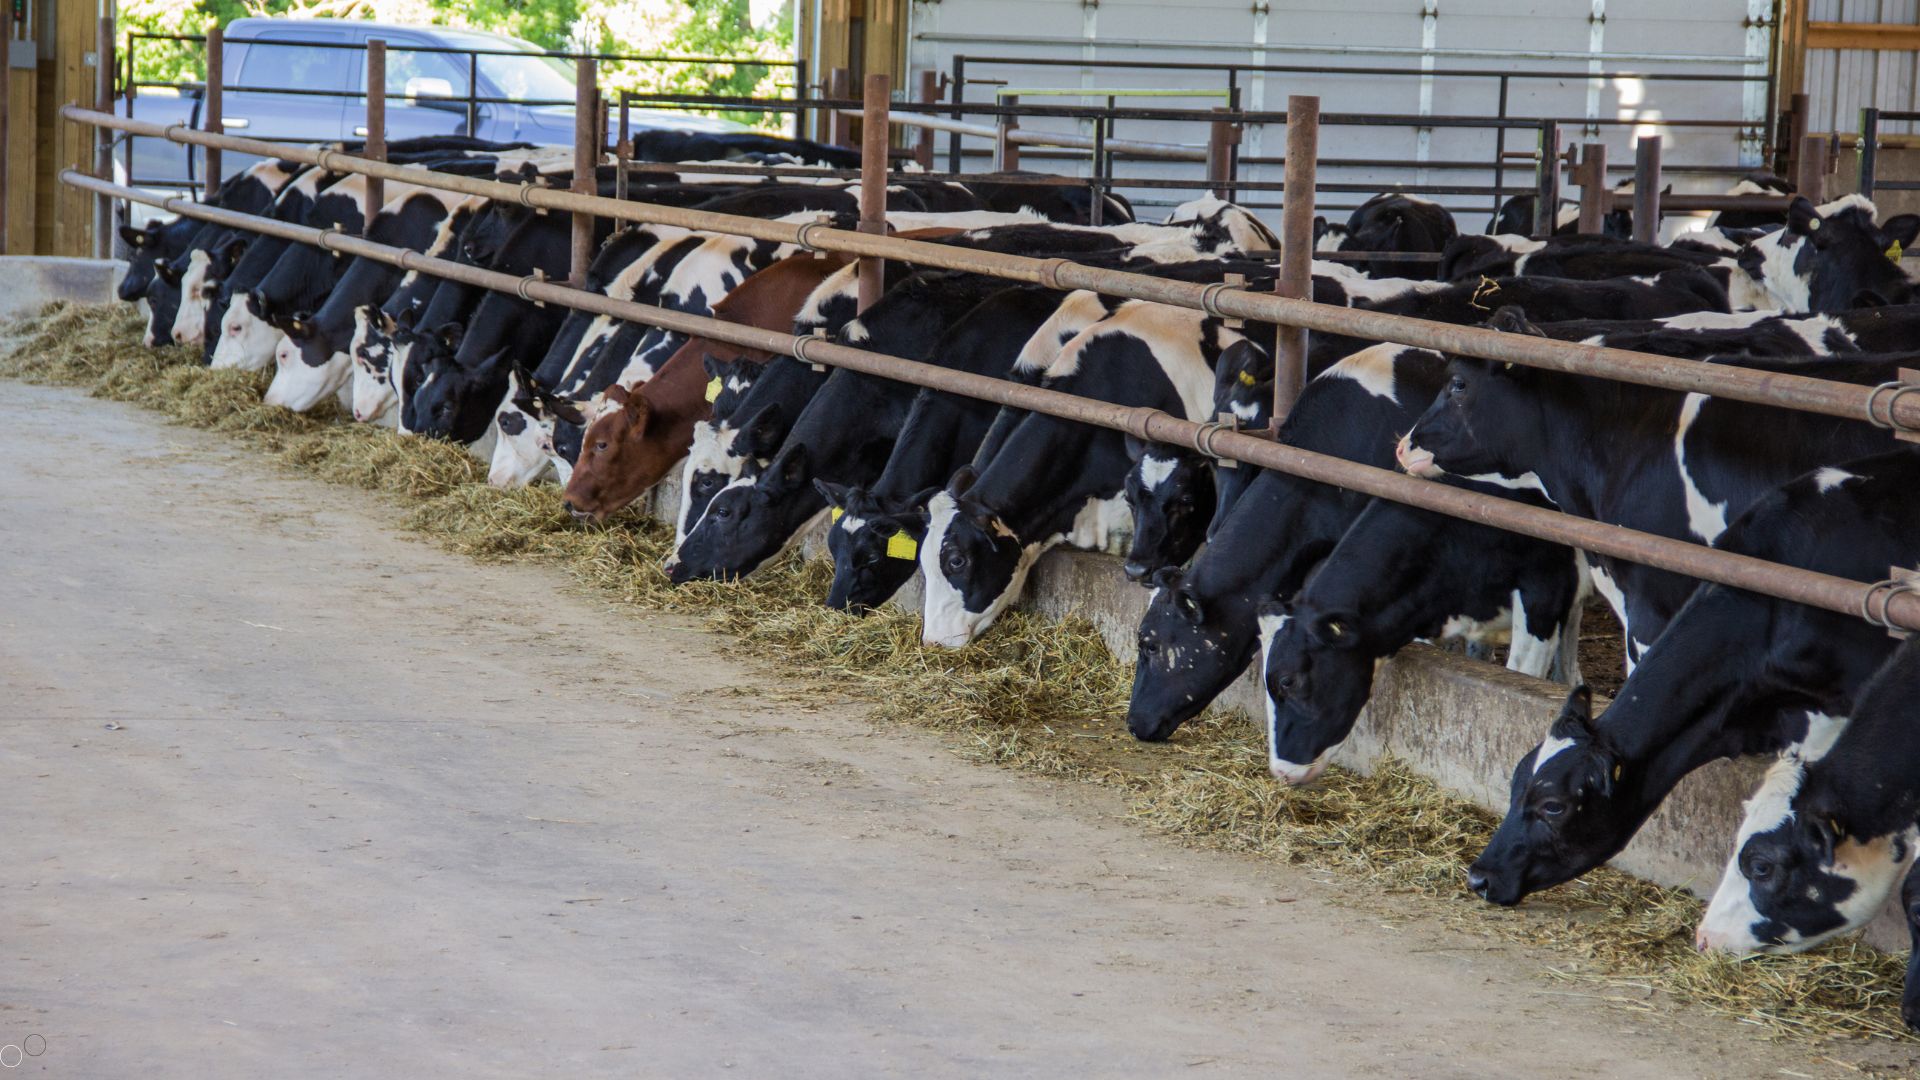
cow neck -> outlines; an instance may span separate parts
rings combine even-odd
[[[1534,396],[1549,412],[1542,427],[1549,442],[1529,465],[1552,501],[1565,513],[1621,525],[1631,515],[1628,497],[1642,476],[1671,467],[1674,425],[1683,396],[1677,392],[1590,377],[1542,373],[1544,384]]]
[[[1093,428],[1041,414],[1031,414],[1015,430],[967,494],[996,513],[1024,545],[1039,543],[1070,531],[1073,520],[1090,498],[1111,498],[1119,493],[1129,463],[1122,436],[1115,432]]]

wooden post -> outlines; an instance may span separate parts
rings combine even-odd
[[[836,146],[851,146],[850,122],[841,106],[835,105],[828,108],[830,143]],[[851,96],[850,74],[847,68],[837,67],[830,70],[827,97],[836,102],[842,102]]]
[[[111,114],[115,111],[114,99],[116,66],[115,57],[115,20],[111,15],[99,19],[97,28],[94,106],[97,110]],[[113,224],[112,199],[104,195],[95,197],[93,221],[93,249],[95,258],[106,259],[112,256]],[[97,177],[112,183],[112,131],[103,127],[93,129],[93,173]],[[13,0],[0,0],[10,4]]]
[[[367,43],[366,58],[365,141],[362,155],[376,161],[386,161],[385,123],[386,119],[386,98],[385,94],[387,65],[386,42],[380,38],[370,38]],[[384,202],[384,180],[369,176],[366,180],[366,205],[362,233],[366,235]]]
[[[1004,113],[996,118],[996,131],[994,153],[994,169],[998,172],[1013,172],[1020,168],[1020,154],[1019,145],[1012,137],[1014,132],[1018,130],[1018,116]],[[1019,100],[1018,95],[1010,95],[999,98],[999,104],[1011,107],[1018,106]]]
[[[1788,178],[1798,177],[1799,172],[1799,160],[1801,151],[1810,126],[1810,96],[1802,91],[1791,95],[1782,175]]]
[[[618,137],[615,148],[616,168],[617,168],[615,197],[623,201],[628,198],[630,183],[628,168],[633,152],[631,133],[629,90],[621,89],[618,98]]]
[[[1642,243],[1657,243],[1661,224],[1662,142],[1660,136],[1647,136],[1637,139],[1633,220],[1633,239]]]
[[[1598,235],[1604,231],[1604,221],[1609,209],[1610,191],[1606,182],[1606,146],[1600,143],[1588,143],[1584,145],[1580,164],[1581,192],[1578,232],[1587,235]]]
[[[1804,135],[1798,144],[1795,181],[1799,193],[1817,205],[1824,201],[1824,185],[1827,153],[1826,140],[1818,135]]]
[[[576,193],[590,195],[597,194],[596,172],[599,155],[594,139],[599,127],[595,117],[599,109],[595,60],[590,55],[576,58],[576,107],[574,139],[574,175],[570,189]],[[577,210],[572,216],[570,285],[583,287],[593,255],[594,215]]]
[[[11,48],[14,35],[12,0],[0,0],[0,256],[9,253],[9,194],[8,175],[10,160],[9,128],[11,103]]]
[[[861,201],[858,232],[884,236],[887,232],[886,209],[890,128],[888,117],[891,93],[890,76],[884,73],[867,75],[864,90],[862,126],[860,197]],[[858,307],[862,312],[877,301],[884,291],[885,260],[874,257],[863,257],[859,264]]]
[[[205,39],[206,86],[203,99],[202,123],[204,131],[211,134],[224,134],[223,115],[223,32],[218,26],[208,28]],[[221,149],[209,147],[204,150],[205,179],[204,200],[211,203],[222,182],[222,164]]]
[[[914,159],[921,169],[931,172],[933,168],[935,133],[929,128],[920,128],[915,146]],[[930,68],[922,71],[920,75],[918,99],[920,103],[931,105],[940,102],[939,73]]]
[[[1548,118],[1540,122],[1536,162],[1536,198],[1533,228],[1533,237],[1540,240],[1549,237],[1556,231],[1560,188],[1558,134],[1558,123]]]
[[[1282,296],[1309,301],[1312,295],[1313,228],[1320,103],[1317,96],[1291,95],[1288,100],[1286,161],[1283,182],[1282,257],[1276,292]],[[1276,432],[1289,414],[1305,385],[1309,334],[1304,327],[1281,326],[1277,329],[1272,426]]]

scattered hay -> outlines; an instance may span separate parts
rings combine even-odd
[[[889,609],[858,619],[821,606],[831,568],[789,555],[744,582],[670,587],[661,568],[672,530],[630,511],[599,527],[574,523],[553,487],[501,491],[484,485],[484,469],[461,448],[265,406],[259,400],[263,375],[206,371],[187,350],[139,347],[139,321],[124,310],[57,306],[0,329],[0,376],[89,387],[99,396],[143,404],[187,425],[233,432],[284,463],[340,484],[386,493],[412,502],[407,524],[453,550],[484,559],[530,558],[561,566],[582,582],[637,608],[700,615],[751,654],[800,671],[819,700],[859,698],[877,722],[937,729],[970,758],[1103,785],[1126,796],[1133,819],[1188,842],[1343,873],[1377,887],[1382,911],[1395,909],[1407,893],[1432,898],[1428,908],[1464,930],[1554,949],[1576,961],[1550,974],[1633,990],[1632,1005],[1658,992],[1791,1036],[1824,1039],[1840,1036],[1908,1037],[1898,1015],[1904,961],[1849,941],[1797,956],[1737,960],[1694,953],[1691,938],[1702,904],[1687,894],[1605,871],[1539,896],[1515,911],[1493,909],[1465,893],[1460,875],[1493,830],[1493,817],[1389,760],[1366,776],[1334,768],[1311,789],[1287,789],[1270,780],[1257,727],[1235,713],[1210,713],[1161,746],[1141,746],[1115,720],[1124,713],[1131,677],[1088,622],[1010,613],[982,640],[960,651],[922,648],[917,614]]]

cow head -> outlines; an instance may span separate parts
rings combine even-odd
[[[516,365],[509,374],[507,388],[495,417],[497,437],[489,471],[489,484],[506,488],[527,486],[540,478],[552,464],[552,430],[556,417],[564,415],[581,418],[572,403],[551,394],[539,386],[525,369]]]
[[[235,235],[224,239],[209,249],[191,251],[180,274],[178,307],[170,332],[175,343],[189,345],[204,345],[210,312],[218,301],[222,283],[244,255],[250,241],[246,235]]]
[[[927,536],[918,553],[924,582],[923,643],[952,649],[964,646],[989,627],[1018,594],[1034,554],[994,510],[968,494],[976,477],[971,467],[963,467],[948,485],[928,501],[929,522]]]
[[[1920,216],[1905,214],[1876,225],[1874,204],[1859,195],[1851,195],[1817,208],[1802,196],[1789,204],[1787,228],[1756,238],[1736,257],[1741,270],[1770,297],[1773,305],[1788,313],[1827,312],[1911,302],[1914,289],[1899,265],[1900,254],[1920,236]]]
[[[683,542],[704,514],[714,497],[737,478],[767,465],[784,440],[790,424],[783,405],[773,401],[736,423],[727,421],[697,423],[682,475],[683,481],[680,513],[676,528],[678,541]]]
[[[1469,887],[1488,901],[1505,906],[1517,904],[1529,894],[1569,881],[1603,864],[1623,848],[1646,815],[1634,800],[1624,796],[1633,779],[1624,775],[1624,763],[1591,721],[1591,693],[1583,685],[1571,691],[1547,738],[1517,763],[1512,778],[1508,813],[1468,873]]]
[[[1379,649],[1366,648],[1363,622],[1357,613],[1323,610],[1303,602],[1288,606],[1273,600],[1259,608],[1262,655],[1261,678],[1265,693],[1270,772],[1285,784],[1309,783],[1324,770],[1329,754],[1347,738],[1369,698]]]
[[[1543,398],[1534,389],[1539,377],[1531,367],[1465,356],[1451,356],[1442,390],[1396,447],[1396,458],[1404,471],[1430,479],[1445,474],[1469,477],[1493,476],[1519,481],[1544,454],[1549,442],[1551,423]],[[1540,334],[1517,307],[1507,306],[1496,312],[1488,327],[1508,332]]]
[[[153,276],[148,281],[143,297],[146,308],[146,324],[143,334],[143,344],[148,347],[156,347],[170,343],[180,304],[182,275],[185,271],[185,263],[164,260],[155,263]]]
[[[890,599],[919,569],[918,552],[927,535],[929,516],[926,506],[937,491],[929,490],[905,498],[878,496],[858,487],[838,485],[816,478],[813,485],[830,506],[830,523],[827,540],[834,565],[834,575],[826,601],[829,608],[863,614]]]
[[[1920,833],[1910,821],[1894,830],[1868,836],[1848,825],[1845,793],[1809,774],[1824,747],[1811,745],[1786,752],[1769,770],[1758,792],[1748,801],[1731,856],[1697,933],[1698,947],[1742,953],[1800,951],[1871,921],[1913,861]]]
[[[715,494],[699,521],[677,549],[670,577],[675,585],[702,579],[727,580],[747,576],[777,554],[794,534],[787,511],[796,496],[811,496],[811,461],[806,445],[788,442],[757,474],[738,478]]]
[[[1158,569],[1184,564],[1202,542],[1215,505],[1214,469],[1210,461],[1200,454],[1157,444],[1147,444],[1128,438],[1128,449],[1135,462],[1126,476],[1124,494],[1132,513],[1132,541],[1122,570],[1130,581],[1141,582]]]
[[[1354,211],[1347,225],[1348,237],[1340,243],[1340,250],[1368,252],[1443,252],[1458,232],[1452,215],[1442,207],[1428,201],[1398,193],[1376,195]],[[1399,276],[1404,264],[1381,261],[1367,263],[1367,273],[1380,278]]]
[[[234,368],[251,371],[263,369],[273,361],[282,334],[273,323],[280,315],[270,300],[258,291],[248,291],[233,296],[222,318],[219,340],[213,352],[211,366],[218,368]]]
[[[441,328],[439,346],[426,361],[421,382],[413,394],[413,419],[411,430],[419,435],[471,444],[484,436],[503,393],[512,364],[506,349],[500,349],[469,366],[452,354],[458,349],[459,323]]]
[[[601,520],[632,502],[655,484],[677,457],[677,448],[665,448],[647,441],[653,414],[649,401],[639,389],[630,390],[616,383],[606,390],[604,400],[586,421],[581,439],[581,447],[565,491],[568,509],[578,517]]]
[[[1165,741],[1182,724],[1196,716],[1245,669],[1257,644],[1251,618],[1244,618],[1258,598],[1234,595],[1217,599],[1206,596],[1190,582],[1185,571],[1177,567],[1160,570],[1149,579],[1154,591],[1136,632],[1136,664],[1127,717],[1129,731],[1140,741]]]
[[[158,219],[148,220],[144,228],[135,229],[125,225],[118,226],[118,234],[129,250],[128,267],[117,286],[116,295],[120,300],[131,303],[143,299],[158,263],[164,258],[163,245],[165,225]]]
[[[274,319],[274,325],[282,335],[275,349],[276,372],[265,396],[266,403],[282,405],[296,412],[305,412],[346,387],[352,377],[353,365],[348,353],[334,351],[327,335],[319,331],[310,313],[302,312]]]
[[[354,419],[361,422],[374,422],[386,414],[398,399],[392,379],[394,353],[398,346],[395,336],[400,325],[377,305],[365,304],[355,308],[355,329],[349,347],[352,364],[352,403]]]
[[[708,378],[705,394],[713,417],[716,421],[730,416],[764,369],[764,363],[742,357],[723,358],[712,353],[704,353],[702,363]]]

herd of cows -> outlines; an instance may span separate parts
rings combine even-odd
[[[338,396],[357,420],[474,446],[499,486],[558,479],[577,518],[603,521],[677,470],[682,489],[672,581],[751,575],[824,517],[835,572],[826,604],[858,613],[885,602],[918,573],[927,644],[965,646],[1017,598],[1038,555],[1057,544],[1099,550],[1128,539],[1124,573],[1153,592],[1140,626],[1128,726],[1140,740],[1165,740],[1256,663],[1266,688],[1270,770],[1283,783],[1312,782],[1356,723],[1380,660],[1415,639],[1509,640],[1508,667],[1576,686],[1539,745],[1515,766],[1507,816],[1467,875],[1472,890],[1503,906],[1592,870],[1616,854],[1687,773],[1721,756],[1776,754],[1698,933],[1701,948],[1793,952],[1865,924],[1898,884],[1920,941],[1920,732],[1920,641],[1903,645],[1869,622],[1696,580],[1102,429],[524,299],[185,218],[121,231],[134,252],[120,295],[146,305],[148,342],[199,346],[212,366],[275,370],[267,400],[301,411]],[[1276,434],[1286,444],[1653,533],[1866,582],[1920,562],[1920,454],[1877,425],[1322,333],[1311,339],[1307,388]],[[1858,196],[1771,213],[1730,214],[1665,246],[1563,232],[1546,240],[1460,233],[1444,208],[1399,194],[1377,197],[1317,239],[1321,249],[1432,253],[1438,261],[1314,262],[1316,301],[1870,386],[1919,365],[1920,304],[1898,258],[1920,233],[1920,217],[1886,219]],[[1170,307],[889,261],[882,298],[857,311],[857,267],[845,257],[664,225],[615,228],[601,220],[587,290],[1186,417],[1269,425],[1275,328]],[[1076,261],[1189,281],[1272,281],[1275,235],[1239,207],[1206,197],[1148,225],[1112,195],[1096,228],[1086,192],[996,174],[962,185],[900,176],[887,192],[891,228],[939,244]],[[568,274],[569,218],[391,181],[376,208],[361,177],[265,160],[221,187],[218,204],[523,276]],[[780,221],[854,220],[858,192],[839,181],[745,181],[691,165],[631,177],[631,199]],[[466,174],[567,185],[571,152],[436,139],[393,143],[392,160]],[[1627,682],[1598,718],[1578,675],[1578,617],[1590,589],[1610,604],[1626,632]],[[667,160],[845,161],[845,151],[785,140],[713,136]],[[1920,975],[1910,971],[1907,1022],[1920,1026]]]

